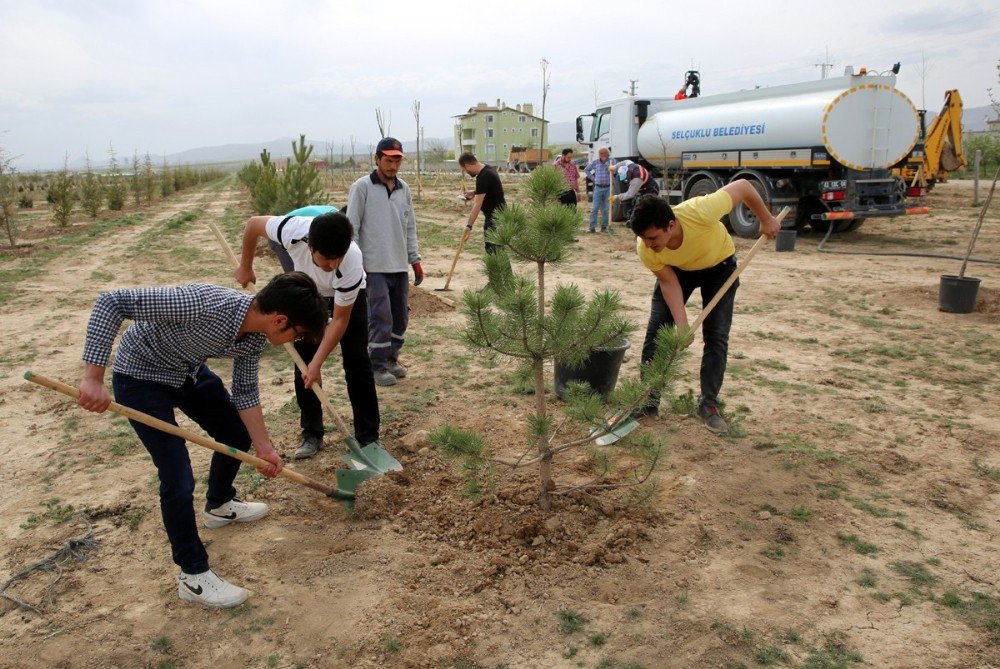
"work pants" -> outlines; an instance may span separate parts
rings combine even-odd
[[[368,308],[365,290],[360,290],[353,306],[348,324],[339,344],[341,351],[345,382],[353,413],[354,429],[355,436],[362,445],[378,440],[379,435],[380,417],[378,401],[368,349]],[[300,425],[304,436],[322,438],[324,434],[323,407],[314,390],[306,388],[297,367],[294,373],[296,399],[300,409]],[[319,347],[319,342],[295,341],[294,346],[308,366]],[[329,298],[328,303],[333,310],[333,299]]]
[[[593,199],[589,222],[589,232],[595,231],[599,213],[602,218],[601,227],[601,231],[607,231],[609,227],[610,216],[609,211],[610,186],[594,186],[593,193]]]
[[[404,342],[404,337],[408,324],[408,302],[409,280],[408,272],[396,273],[368,273],[367,278],[368,308],[368,347],[373,371],[385,371],[389,365],[397,362],[400,350]]]
[[[197,371],[195,380],[187,379],[180,389],[114,372],[112,381],[116,402],[176,425],[174,409],[178,408],[201,427],[215,440],[245,453],[251,447],[251,439],[221,379],[203,364]],[[160,480],[160,505],[163,522],[172,550],[173,561],[187,574],[201,573],[209,569],[208,554],[199,537],[193,503],[195,481],[185,440],[130,419],[132,427],[152,458]],[[215,508],[233,499],[236,493],[233,483],[242,462],[230,456],[214,453],[211,460],[205,510]]]
[[[727,364],[729,334],[731,328],[736,291],[739,284],[738,278],[701,325],[704,343],[700,371],[700,387],[699,406],[717,406]],[[735,254],[715,266],[703,270],[687,271],[673,268],[679,280],[685,305],[695,289],[700,287],[703,306],[709,303],[736,268]],[[674,319],[665,301],[657,280],[652,294],[651,309],[642,351],[642,363],[652,359],[656,350],[656,334],[662,326],[674,326]],[[648,406],[659,407],[660,396],[656,394],[650,396]]]

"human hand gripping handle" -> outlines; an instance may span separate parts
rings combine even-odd
[[[414,286],[419,286],[422,282],[424,278],[424,272],[420,262],[412,263],[412,267],[414,272]]]

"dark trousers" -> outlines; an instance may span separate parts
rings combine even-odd
[[[251,439],[221,379],[203,364],[198,370],[194,381],[189,379],[179,388],[115,373],[111,382],[117,402],[175,425],[174,409],[178,408],[201,427],[215,440],[244,452],[250,449]],[[131,420],[132,427],[151,456],[160,480],[160,504],[163,523],[171,545],[173,560],[186,574],[203,573],[209,568],[208,555],[198,534],[193,502],[195,480],[184,439]],[[241,464],[239,460],[214,452],[209,473],[206,509],[214,508],[234,499],[236,492],[233,483]]]
[[[736,291],[739,284],[738,278],[702,324],[704,345],[700,371],[700,390],[699,405],[717,406],[727,364],[729,332],[731,328]],[[731,256],[722,262],[710,268],[693,271],[673,269],[679,280],[685,305],[695,289],[700,287],[703,306],[708,304],[736,268],[735,256]],[[655,339],[657,331],[664,325],[674,325],[674,319],[663,297],[658,280],[653,289],[650,314],[641,357],[642,362],[650,361],[655,353]],[[658,407],[660,398],[658,394],[650,396],[649,406]]]
[[[491,216],[486,216],[484,222],[484,240],[485,240],[487,232],[491,230],[496,226],[495,222]],[[494,254],[502,248],[498,245],[485,241],[485,251],[489,254]]]
[[[344,376],[353,414],[355,436],[362,445],[378,440],[381,417],[368,349],[368,324],[366,291],[361,289],[353,306],[348,324],[339,344],[342,356]],[[300,409],[300,425],[304,435],[321,438],[324,434],[323,409],[320,401],[313,390],[306,389],[300,373],[296,369],[294,373],[296,399]],[[293,345],[308,365],[319,348],[319,343],[298,341]]]
[[[399,352],[404,342],[404,337],[408,324],[408,306],[409,278],[407,271],[396,273],[368,273],[367,278],[368,308],[368,347],[373,371],[384,371],[391,364],[398,360]]]
[[[560,195],[559,200],[560,203],[575,208],[577,207],[577,195],[576,191],[572,190],[567,190]]]

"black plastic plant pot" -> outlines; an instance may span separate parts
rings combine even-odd
[[[787,252],[794,251],[796,238],[796,230],[792,229],[782,229],[777,234],[775,244],[775,250],[778,252]]]
[[[942,275],[940,280],[939,301],[939,309],[946,312],[957,313],[969,313],[974,310],[981,280],[973,277],[961,277],[954,275]]]
[[[602,400],[606,403],[610,400],[610,396],[616,385],[620,369],[624,356],[630,345],[629,340],[623,340],[619,346],[594,349],[581,365],[573,367],[557,362],[555,366],[555,392],[560,399],[564,399],[567,384],[574,381],[586,383],[601,396]]]

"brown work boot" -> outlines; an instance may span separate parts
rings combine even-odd
[[[710,431],[717,434],[724,434],[729,432],[729,426],[720,414],[717,406],[711,405],[702,405],[698,407],[698,415]]]

